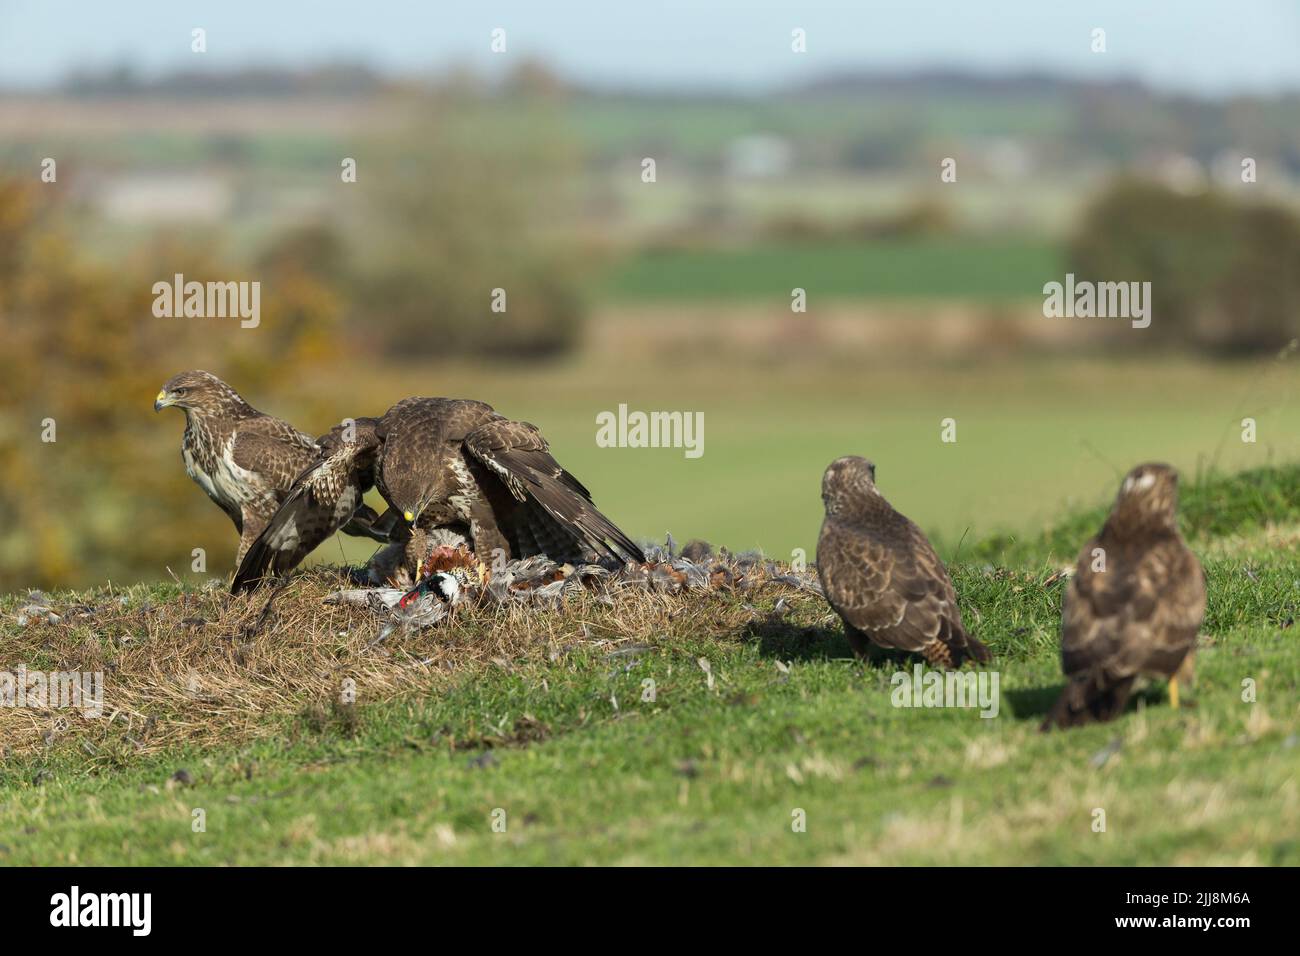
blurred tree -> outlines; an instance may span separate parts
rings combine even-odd
[[[267,314],[275,319],[265,331],[271,347],[264,352],[292,368],[336,359],[342,352],[340,333],[344,312],[344,297],[340,287],[345,275],[345,253],[342,242],[330,227],[319,224],[305,224],[290,229],[276,238],[258,257],[254,270],[265,290],[263,306]]]
[[[1078,281],[1151,281],[1152,324],[1144,338],[1152,343],[1183,345],[1220,353],[1273,351],[1300,334],[1300,223],[1287,209],[1239,204],[1212,190],[1187,194],[1153,182],[1124,180],[1117,182],[1090,205],[1069,248],[1069,261]]]
[[[221,574],[233,554],[234,538],[228,521],[185,476],[179,457],[180,421],[153,415],[152,398],[163,381],[181,368],[206,367],[227,379],[258,405],[275,382],[314,370],[337,355],[337,329],[343,309],[329,274],[338,267],[337,239],[312,227],[292,232],[273,242],[251,272],[222,261],[212,249],[165,233],[106,268],[80,254],[61,211],[56,190],[0,177],[0,330],[7,347],[0,351],[0,590],[163,577],[166,567],[188,573],[194,546],[209,546],[208,570]],[[153,285],[178,273],[199,281],[252,278],[262,281],[261,323],[256,329],[241,329],[238,321],[203,318],[161,318],[153,315]]]
[[[379,148],[365,171],[364,258],[355,302],[369,332],[379,335],[390,352],[406,356],[471,354],[524,357],[560,352],[575,344],[583,313],[578,260],[564,229],[575,205],[575,156],[563,129],[560,87],[538,80],[535,65],[506,85],[509,95],[494,95],[460,85],[412,98],[410,122]]]

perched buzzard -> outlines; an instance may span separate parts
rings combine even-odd
[[[383,417],[349,420],[323,439],[319,460],[300,477],[272,521],[249,550],[236,575],[232,590],[237,592],[253,587],[266,575],[290,570],[350,516],[367,487],[376,486],[400,521],[386,529],[392,537],[410,535],[406,564],[416,567],[423,555],[416,550],[427,535],[453,529],[466,535],[480,559],[491,563],[498,548],[508,560],[542,554],[558,559],[608,557],[620,562],[646,560],[639,547],[593,506],[589,491],[551,457],[547,443],[534,425],[505,419],[483,402],[442,398],[408,398],[394,405]]]
[[[817,569],[826,598],[844,622],[846,635],[855,652],[866,657],[873,644],[882,648],[918,653],[934,666],[958,667],[967,656],[983,663],[992,659],[988,648],[964,631],[954,589],[946,569],[921,530],[891,506],[875,487],[875,465],[854,455],[834,460],[824,474],[822,488],[825,516],[817,548]]]
[[[211,373],[195,369],[172,376],[155,398],[154,411],[173,406],[183,409],[187,418],[181,449],[187,473],[231,519],[240,535],[237,564],[283,502],[298,475],[316,461],[319,450],[317,443],[285,422],[255,410],[235,390]],[[366,506],[343,530],[350,534],[385,538],[370,528],[377,516]]]
[[[1062,664],[1069,682],[1043,725],[1043,730],[1109,720],[1122,712],[1134,682],[1140,675],[1168,676],[1171,705],[1178,706],[1178,676],[1190,677],[1194,644],[1206,607],[1206,589],[1201,565],[1183,540],[1176,525],[1177,473],[1165,464],[1145,464],[1133,469],[1123,481],[1115,505],[1098,535],[1084,546],[1062,604]]]

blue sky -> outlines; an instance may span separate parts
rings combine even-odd
[[[170,0],[0,0],[0,85],[38,88],[56,81],[71,69],[130,63],[146,75],[177,67],[223,68],[253,64],[300,65],[340,58],[359,59],[387,72],[438,71],[459,64],[492,71],[522,56],[540,57],[570,78],[619,87],[716,87],[755,90],[833,71],[944,67],[998,72],[1036,70],[1086,77],[1136,76],[1158,87],[1212,95],[1300,89],[1300,0],[1251,0],[1235,3],[1200,0],[1095,0],[1084,4],[1055,0],[806,0],[802,3],[755,0],[518,0],[454,5],[443,0],[222,0],[213,3]],[[495,57],[487,48],[493,27],[507,29],[508,55]],[[190,52],[190,29],[207,28],[209,51],[202,58]],[[790,30],[796,26],[808,31],[808,54],[790,53]],[[1088,35],[1095,26],[1107,30],[1107,54],[1091,54]]]

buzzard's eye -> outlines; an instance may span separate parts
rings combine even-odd
[[[184,395],[189,390],[185,387],[178,387],[173,390],[175,395]]]

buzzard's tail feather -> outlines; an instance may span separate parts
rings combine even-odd
[[[567,529],[544,509],[530,508],[524,510],[521,530],[521,541],[525,549],[531,549],[524,556],[531,554],[544,554],[556,559],[572,560],[585,558],[584,551],[588,550],[572,531]]]
[[[1073,679],[1064,689],[1040,728],[1044,732],[1056,727],[1063,729],[1092,723],[1109,721],[1122,713],[1129,697],[1135,678],[1129,677],[1103,683],[1092,675],[1086,675]]]
[[[286,515],[292,515],[291,505],[302,496],[300,487],[285,502],[249,548],[236,571],[231,587],[231,594],[238,594],[254,590],[272,573],[279,552],[271,547],[272,537],[277,534],[284,523]]]
[[[553,547],[548,547],[548,542],[555,538],[554,533],[547,535],[548,531],[558,528],[558,524],[545,511],[520,508],[518,515],[506,530],[515,556],[519,558],[526,558],[538,555],[549,555],[553,558],[567,557]],[[567,544],[567,540],[561,538],[560,541]]]
[[[264,534],[258,537],[250,547],[237,569],[231,588],[231,594],[238,594],[255,589],[267,575],[273,556]]]
[[[972,635],[966,632],[959,622],[948,617],[941,622],[940,634],[920,650],[922,654],[932,666],[948,668],[959,668],[968,658],[980,663],[989,663],[992,659],[992,655],[988,647]]]

